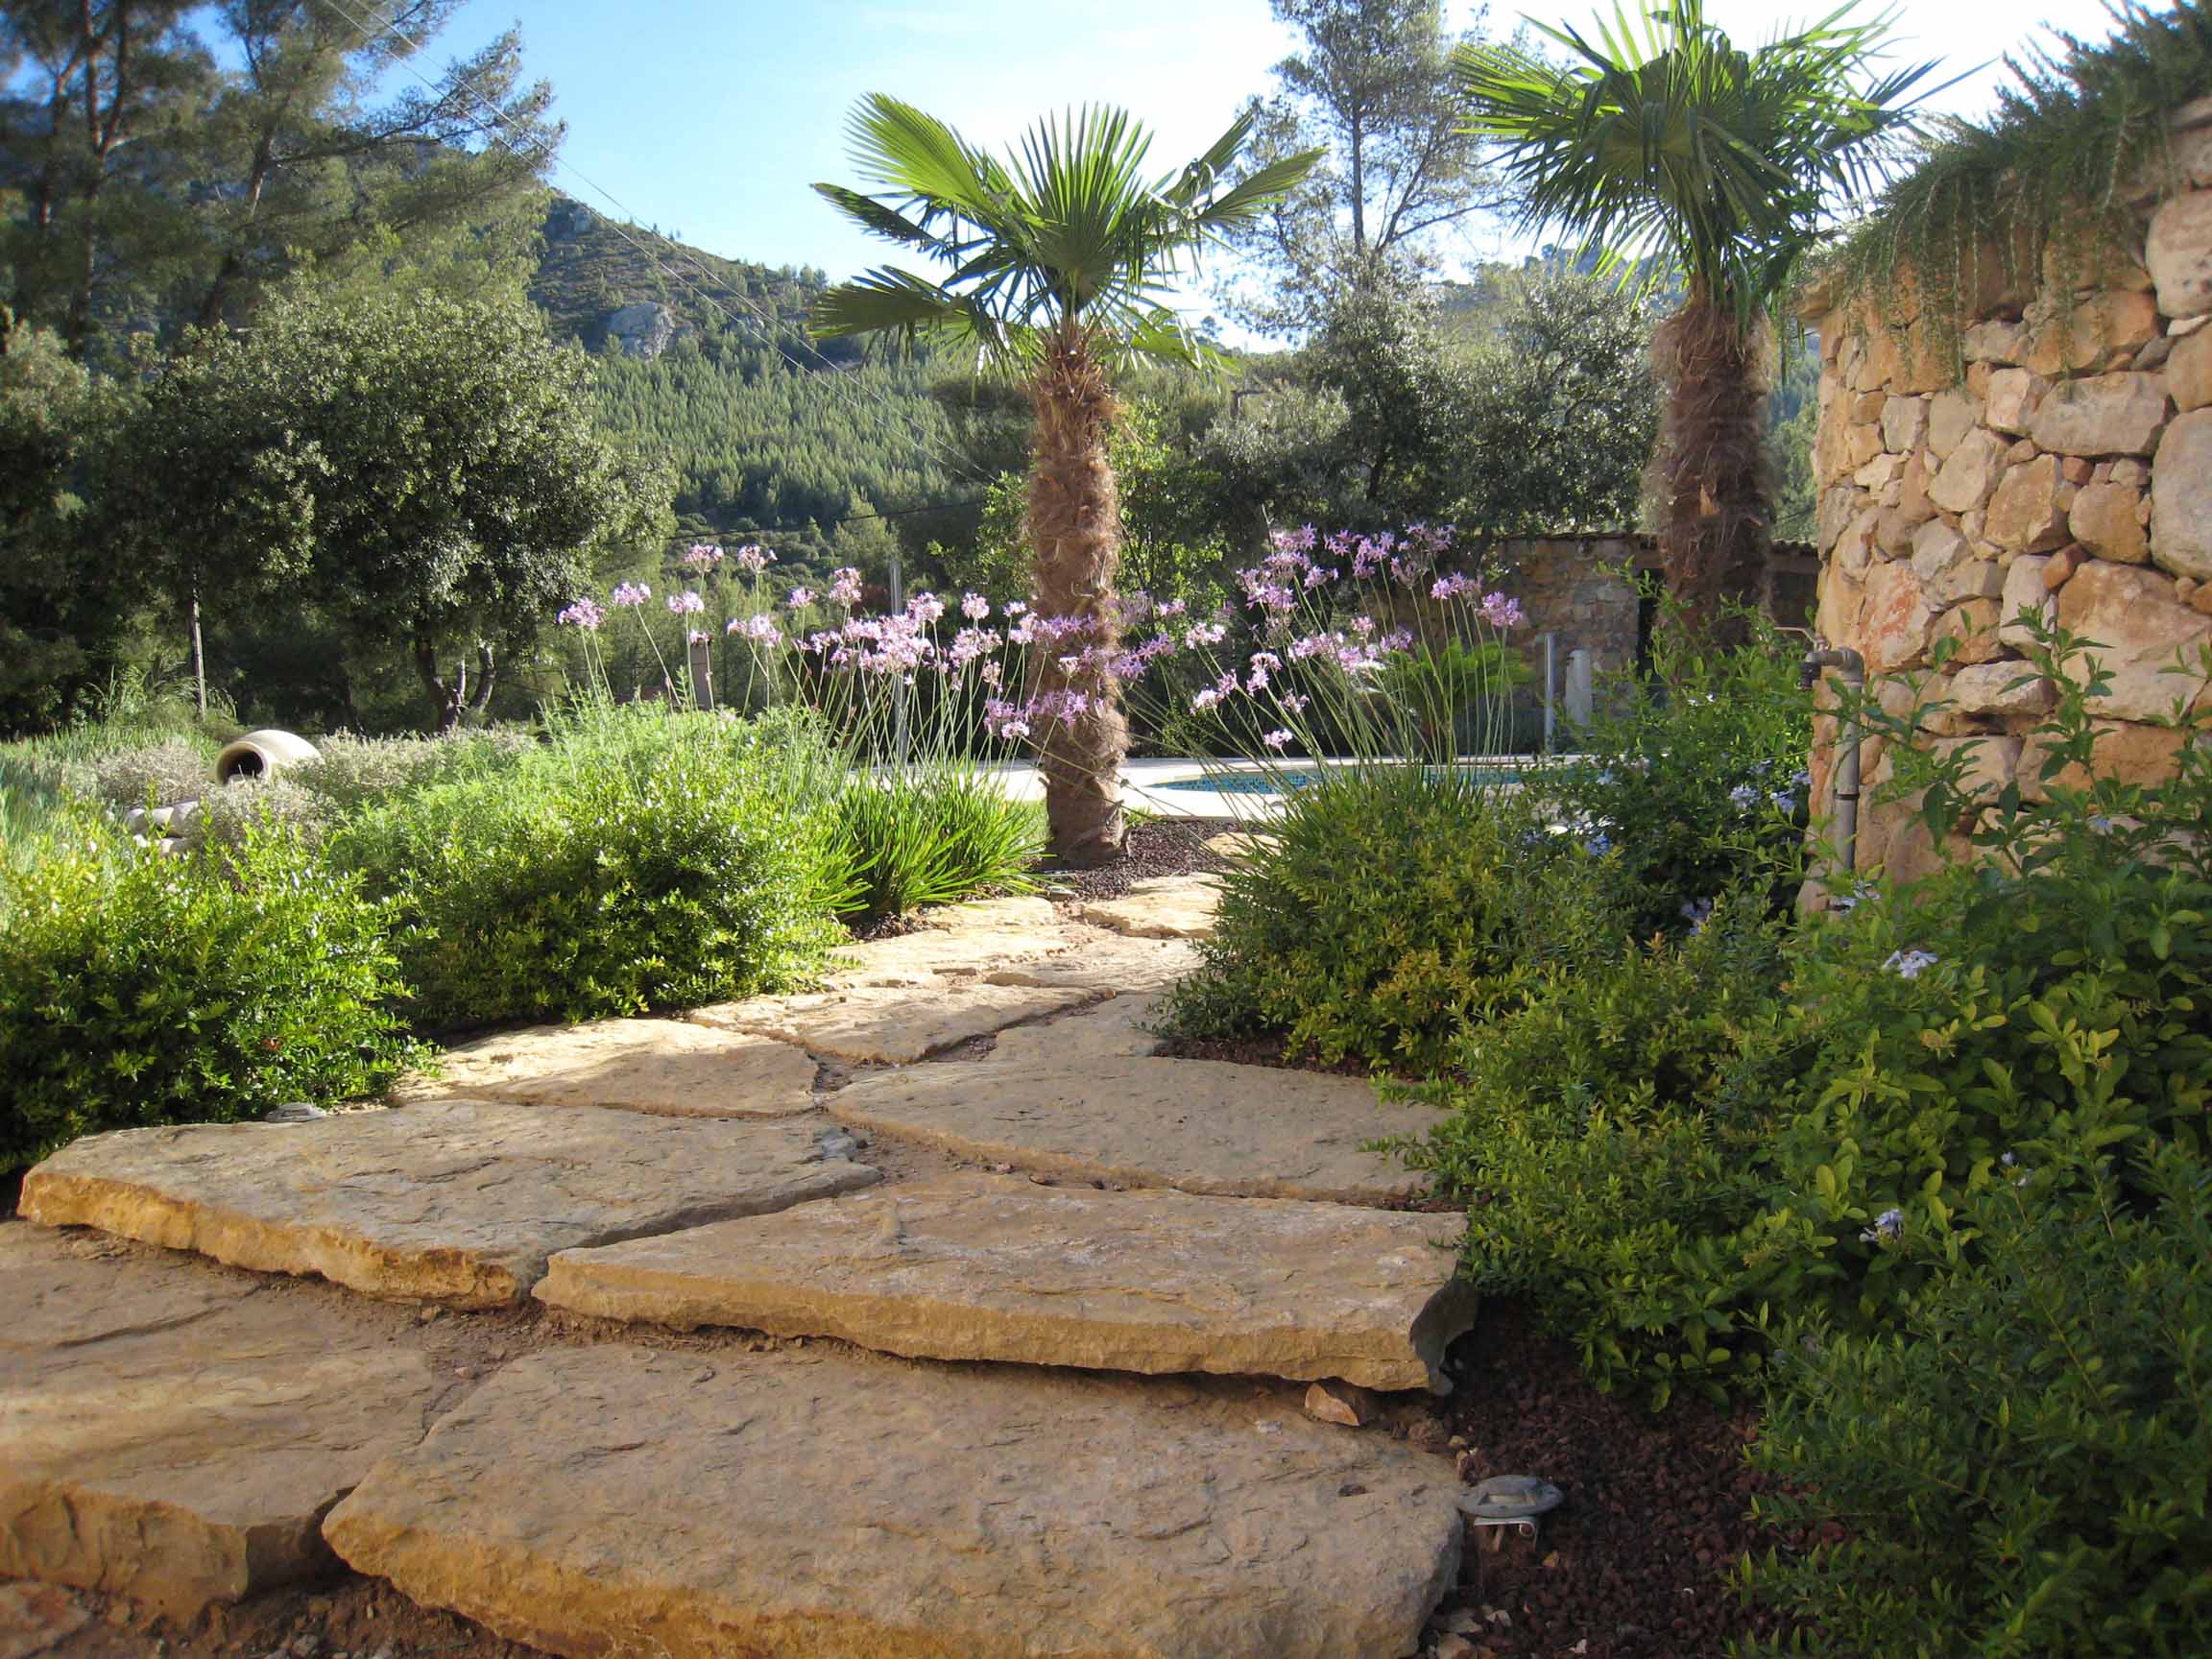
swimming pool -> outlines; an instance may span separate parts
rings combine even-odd
[[[1226,773],[1163,781],[1150,786],[1162,790],[1213,792],[1228,795],[1272,795],[1311,786],[1326,775],[1315,770],[1292,770]],[[1457,775],[1464,778],[1479,777],[1484,782],[1513,784],[1523,781],[1522,774],[1514,768],[1500,766],[1455,768]]]

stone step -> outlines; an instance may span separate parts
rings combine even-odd
[[[1111,997],[1092,1009],[1075,1012],[1043,1022],[1015,1027],[999,1033],[990,1058],[997,1062],[1020,1061],[1070,1063],[1106,1058],[1147,1056],[1155,1053],[1164,1042],[1154,1029],[1164,1015],[1164,998],[1134,993]]]
[[[1439,1369],[1445,1347],[1473,1324],[1475,1297],[1455,1281],[1457,1216],[1392,1213],[1290,1200],[1223,1200],[1161,1190],[1121,1191],[1040,1187],[1022,1178],[957,1173],[755,1217],[556,1256],[532,1294],[550,1305],[596,1316],[678,1326],[733,1326],[787,1335],[828,1335],[896,1355],[1153,1373],[1264,1374],[1299,1381],[1339,1379],[1380,1390],[1449,1389]]]
[[[935,1066],[865,1076],[826,1097],[832,1114],[849,1124],[927,1145],[983,1164],[1003,1164],[1027,1172],[1226,1195],[1295,1198],[1386,1206],[1417,1199],[1428,1190],[1428,1178],[1363,1145],[1380,1138],[1424,1133],[1439,1115],[1430,1107],[1382,1107],[1366,1080],[1219,1062],[1156,1058],[1118,1058],[1069,1062],[1015,1060]]]
[[[905,934],[839,947],[830,951],[827,983],[835,988],[922,986],[938,985],[942,974],[976,974],[994,967],[1037,960],[1068,951],[1100,936],[1095,929],[1068,926],[1055,917],[1051,922],[1036,921],[987,926],[923,927]]]
[[[1219,896],[1214,879],[1205,877],[1174,877],[1137,881],[1121,897],[1083,902],[1076,907],[1082,922],[1128,936],[1161,939],[1196,939],[1213,933]]]
[[[1101,994],[1119,993],[1134,994],[1163,991],[1196,969],[1199,959],[1196,948],[1185,940],[1135,938],[1098,932],[1092,944],[1032,961],[990,967],[981,974],[984,983],[1078,988]]]
[[[411,1333],[342,1316],[334,1296],[305,1297],[276,1282],[17,1222],[0,1223],[0,1574],[127,1595],[175,1618],[330,1568],[321,1518],[381,1457],[419,1441],[429,1410],[452,1381],[440,1375]]]
[[[1424,1620],[1455,1575],[1461,1535],[1450,1466],[1390,1440],[1310,1422],[1280,1393],[1255,1399],[1250,1384],[1147,1382],[1022,1368],[947,1367],[844,1353],[653,1355],[612,1344],[541,1353],[510,1364],[439,1422],[421,1445],[385,1457],[325,1521],[325,1537],[343,1560],[411,1596],[557,1654],[703,1659],[751,1653],[856,1659],[1391,1659],[1416,1649]]]
[[[976,984],[958,986],[939,982],[917,987],[866,987],[710,1005],[692,1011],[686,1018],[697,1025],[774,1039],[815,1054],[857,1064],[902,1065],[1016,1023],[1078,1005],[1095,995],[1086,989]]]
[[[120,1131],[81,1141],[52,1156],[26,1176],[19,1204],[25,1216],[49,1225],[86,1226],[261,1270],[321,1276],[373,1295],[480,1308],[509,1305],[524,1296],[552,1253],[767,1212],[867,1186],[878,1171],[821,1152],[818,1128],[793,1120],[740,1121],[671,1118],[589,1107],[549,1109],[500,1102],[434,1101],[287,1124],[194,1125]]]
[[[676,1020],[620,1019],[571,1026],[539,1026],[480,1039],[447,1051],[435,1077],[409,1078],[393,1092],[395,1099],[470,1098],[553,1106],[599,1106],[675,1117],[745,1118],[787,1116],[812,1110],[816,1065],[804,1053],[770,1038],[712,1030]]]

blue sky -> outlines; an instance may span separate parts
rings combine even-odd
[[[429,55],[440,61],[519,21],[531,71],[551,81],[569,132],[555,184],[603,212],[613,212],[597,184],[637,219],[725,256],[820,267],[840,277],[879,260],[889,250],[848,227],[805,186],[818,178],[846,181],[845,115],[861,94],[878,89],[908,99],[986,142],[1009,140],[1041,111],[1087,100],[1122,103],[1158,132],[1154,156],[1166,168],[1215,137],[1289,45],[1263,0],[469,0]],[[1944,58],[1958,70],[2013,48],[2043,22],[2100,37],[2106,32],[2101,0],[1901,0],[1897,33],[1905,56]],[[1747,0],[1709,0],[1708,15],[1751,42],[1809,12]],[[1564,8],[1502,6],[1491,11],[1492,30],[1503,33],[1523,13],[1586,21],[1595,6],[1579,0]],[[1988,107],[1993,69],[1945,96],[1940,107],[1970,112]],[[1518,249],[1501,228],[1482,227],[1466,251],[1476,257]],[[1453,4],[1455,24],[1473,18],[1474,7]]]

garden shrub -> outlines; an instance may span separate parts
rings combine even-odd
[[[1853,1332],[1817,1319],[1792,1326],[1777,1348],[1767,1414],[1753,1457],[1775,1479],[1758,1508],[1780,1527],[1809,1527],[1841,1518],[1846,1536],[1798,1555],[1751,1562],[1751,1583],[1801,1622],[1791,1651],[1837,1655],[2181,1656],[2212,1652],[2212,1519],[2205,1504],[2212,1443],[2212,1170],[2193,1139],[2151,1144],[2120,1165],[2049,1149],[1964,1204],[1957,1220],[1974,1236],[1975,1268],[1957,1272],[1946,1260],[1883,1333]],[[1904,1233],[1887,1249],[1910,1257],[1932,1246]]]
[[[215,788],[213,774],[214,745],[182,737],[168,737],[153,743],[123,748],[92,757],[88,762],[94,794],[108,805],[120,810],[202,798]]]
[[[1758,1153],[1773,1119],[1775,1085],[1790,1082],[1787,1045],[1775,994],[1782,930],[1760,894],[1727,896],[1681,940],[1663,937],[1591,960],[1555,962],[1525,988],[1525,1001],[1472,1030],[1455,1047],[1453,1081],[1400,1092],[1452,1108],[1452,1116],[1408,1152],[1448,1190],[1472,1199],[1464,1251],[1469,1278],[1486,1292],[1528,1297],[1603,1381],[1641,1374],[1662,1403],[1679,1380],[1702,1385],[1757,1359],[1737,1334],[1739,1277],[1713,1248],[1757,1214],[1767,1191]]]
[[[328,1101],[378,1092],[416,1056],[396,1008],[404,992],[378,906],[364,897],[358,878],[325,868],[298,839],[277,830],[252,830],[232,853],[174,859],[133,846],[116,830],[87,815],[35,861],[6,872],[0,949],[0,1074],[9,1080],[0,1123],[0,1168],[22,1166],[82,1134],[125,1126],[251,1118],[287,1100]]]
[[[508,727],[460,731],[435,737],[365,737],[342,733],[317,740],[318,758],[286,770],[284,779],[325,803],[329,817],[347,817],[435,784],[509,768],[539,745],[534,733],[524,729]]]
[[[1845,907],[1791,925],[1779,942],[1716,962],[1713,951],[1758,940],[1763,887],[1718,908],[1682,942],[1554,980],[1466,1040],[1463,1086],[1437,1092],[1455,1111],[1422,1154],[1474,1208],[1469,1256],[1479,1279],[1522,1289],[1581,1346],[1602,1381],[1643,1380],[1663,1396],[1689,1372],[1716,1386],[1761,1358],[1764,1320],[1822,1315],[1845,1332],[1888,1328],[1935,1275],[1977,1269],[1974,1231],[1959,1218],[2032,1147],[2082,1157],[2176,1134],[2211,1107],[2212,867],[2200,830],[2212,808],[2212,754],[2187,744],[2174,781],[2151,788],[2102,777],[2073,787],[2064,769],[2093,755],[2092,676],[2068,663],[2081,643],[2050,631],[2035,664],[2061,691],[2038,736],[2045,773],[1989,802],[1966,793],[1972,753],[1953,745],[1897,768],[1936,824],[1977,823],[1974,854],[1909,886],[1868,882]],[[1888,733],[1901,757],[1912,733]]]
[[[861,925],[963,900],[984,891],[1022,891],[1032,884],[1027,872],[1043,848],[1046,827],[1041,805],[1010,799],[994,777],[969,767],[932,764],[903,777],[881,779],[856,773],[837,794],[832,808],[834,846],[854,889],[843,912]]]
[[[1635,931],[1681,930],[1686,906],[1694,907],[1757,880],[1780,906],[1793,899],[1801,876],[1807,791],[1803,769],[1811,736],[1811,695],[1797,684],[1799,651],[1762,623],[1745,644],[1724,651],[1697,652],[1663,645],[1650,678],[1623,675],[1606,683],[1597,717],[1580,741],[1586,757],[1547,776],[1543,787],[1564,818],[1619,852],[1623,875],[1635,895]]]
[[[1214,933],[1200,945],[1203,966],[1173,992],[1168,1021],[1178,1036],[1201,1038],[1280,1031],[1290,1049],[1331,1063],[1350,1058],[1379,1070],[1421,1072],[1445,1064],[1462,1022],[1516,996],[1521,977],[1550,956],[1579,958],[1610,937],[1614,865],[1568,838],[1554,843],[1509,793],[1453,775],[1410,765],[1366,763],[1331,771],[1288,798],[1268,840],[1224,874]]]
[[[427,1022],[446,1026],[514,1018],[585,1019],[674,1008],[794,987],[839,935],[832,917],[848,896],[828,817],[809,796],[821,783],[813,757],[734,722],[639,710],[612,710],[576,725],[509,768],[428,787],[355,818],[331,838],[332,856],[368,874],[373,890],[392,894],[403,925],[395,937]]]

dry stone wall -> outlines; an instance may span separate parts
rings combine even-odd
[[[1967,276],[1965,326],[1941,327],[1933,301],[1922,312],[1909,276],[1877,301],[1810,293],[1803,313],[1821,337],[1817,630],[1829,643],[1860,649],[1890,712],[1931,705],[1923,723],[1938,744],[1973,744],[1975,781],[1992,793],[2015,777],[2032,799],[2043,788],[2033,729],[2054,699],[2050,685],[2027,683],[2021,613],[2034,610],[2097,643],[2112,683],[2090,705],[2105,733],[2097,750],[2100,770],[2147,782],[2170,774],[2182,735],[2152,722],[2207,695],[2202,676],[2165,672],[2179,651],[2192,665],[2212,631],[2212,99],[2200,99],[2174,115],[2170,163],[2142,194],[2130,244],[2100,259],[2007,260],[1991,250]],[[1868,796],[1855,865],[1916,875],[1963,844],[1935,845],[1906,803],[1874,799],[1892,768],[1874,738],[1862,756]],[[1822,718],[1815,734],[1815,802],[1832,808],[1836,722]]]

